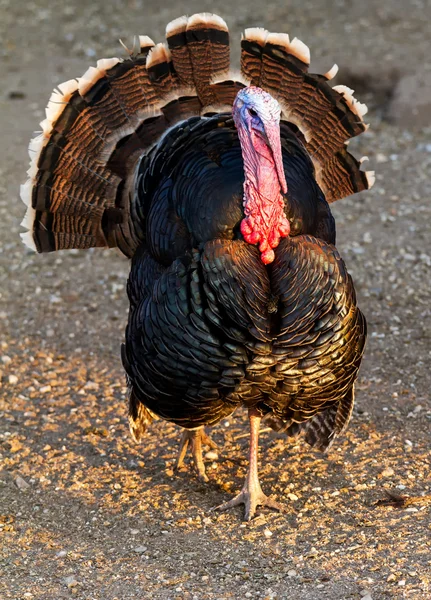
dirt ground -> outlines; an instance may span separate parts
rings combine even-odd
[[[149,3],[137,1],[81,2],[0,0],[0,327],[1,423],[0,530],[0,597],[7,599],[173,599],[207,600],[241,599],[338,600],[427,599],[431,597],[430,359],[431,321],[430,283],[431,261],[430,223],[431,130],[429,123],[399,118],[391,103],[402,78],[417,71],[419,86],[429,57],[430,4],[427,0],[372,2],[325,1],[255,2],[202,1]],[[134,444],[128,434],[125,403],[126,391],[119,353],[127,315],[125,287],[129,263],[113,251],[72,252],[38,256],[25,249],[18,236],[24,208],[17,194],[27,168],[27,144],[55,84],[83,73],[97,58],[121,54],[117,39],[131,40],[134,33],[162,39],[165,23],[181,14],[212,9],[227,19],[234,39],[245,26],[258,25],[296,35],[310,46],[316,68],[329,69],[335,60],[341,66],[337,82],[350,84],[369,105],[371,130],[353,143],[357,155],[367,154],[378,177],[373,191],[340,202],[335,208],[339,247],[355,280],[361,307],[369,322],[369,341],[359,379],[356,409],[347,434],[339,439],[327,456],[268,432],[261,435],[261,479],[264,490],[285,503],[285,515],[263,511],[250,523],[241,523],[241,509],[223,515],[208,511],[241,487],[247,463],[246,419],[241,411],[211,431],[219,447],[217,459],[207,459],[210,483],[200,484],[190,467],[172,472],[180,431],[167,423],[155,422],[141,447]],[[376,505],[388,490],[418,498],[405,508]]]

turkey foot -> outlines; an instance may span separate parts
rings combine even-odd
[[[258,412],[251,409],[249,411],[250,433],[249,467],[246,479],[243,487],[240,493],[231,500],[216,507],[210,510],[216,510],[225,511],[241,504],[245,504],[244,520],[250,521],[255,514],[257,506],[265,506],[282,512],[285,508],[279,503],[264,494],[261,488],[259,480],[257,467],[258,459],[258,443],[259,429],[261,418]]]
[[[211,448],[217,448],[217,446],[205,432],[203,426],[192,430],[185,429],[182,434],[179,451],[175,467],[176,471],[183,465],[185,456],[190,443],[190,447],[194,463],[198,476],[201,481],[208,482],[202,455],[202,446],[207,444]]]
[[[233,507],[243,504],[245,505],[244,520],[249,522],[255,514],[257,506],[264,506],[283,512],[284,508],[280,503],[269,497],[264,494],[261,488],[259,481],[254,485],[249,483],[247,477],[247,480],[239,494],[229,501],[211,509],[214,510],[225,511]]]

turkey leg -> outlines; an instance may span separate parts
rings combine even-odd
[[[198,476],[201,481],[208,482],[208,477],[206,473],[202,455],[202,445],[207,445],[211,448],[217,448],[217,446],[205,432],[203,426],[193,429],[185,429],[182,434],[179,451],[175,467],[176,470],[183,466],[184,459],[189,445],[189,443],[194,463]]]
[[[250,436],[249,459],[249,466],[245,482],[240,493],[231,500],[216,507],[211,510],[216,510],[225,511],[233,507],[241,504],[245,504],[245,511],[244,518],[247,522],[252,519],[255,513],[257,506],[265,506],[280,511],[284,510],[283,506],[274,500],[266,496],[263,492],[260,485],[258,474],[258,440],[261,417],[259,413],[253,409],[249,409]]]

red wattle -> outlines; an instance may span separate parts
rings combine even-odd
[[[287,237],[290,232],[290,224],[284,213],[284,203],[281,195],[271,206],[272,210],[270,216],[265,219],[260,210],[254,210],[254,214],[246,217],[241,222],[240,229],[245,241],[251,244],[255,244],[259,243],[259,249],[261,253],[261,259],[264,264],[269,264],[274,261],[275,255],[273,249],[278,246],[282,237]],[[256,199],[256,209],[260,199]],[[246,209],[250,209],[250,205],[247,205]]]
[[[275,254],[273,250],[271,249],[269,249],[267,250],[261,254],[261,259],[264,264],[269,264],[273,262],[275,258]]]
[[[248,236],[252,233],[253,229],[249,222],[247,218],[246,218],[241,221],[240,228],[241,232],[244,237]]]

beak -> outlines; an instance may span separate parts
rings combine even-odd
[[[272,124],[265,124],[264,127],[268,145],[272,152],[281,191],[285,194],[287,193],[287,186],[282,158],[280,131],[278,124],[270,123]]]

